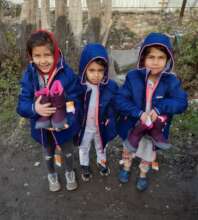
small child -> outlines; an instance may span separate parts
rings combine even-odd
[[[139,166],[140,170],[140,174],[136,186],[139,191],[143,191],[147,189],[148,185],[148,181],[147,174],[150,168],[151,163],[156,161],[156,149],[167,149],[171,146],[168,142],[169,129],[173,115],[181,113],[185,111],[187,107],[187,96],[181,87],[181,83],[172,71],[174,63],[171,41],[166,35],[159,33],[150,33],[145,39],[140,50],[139,55],[138,68],[133,70],[128,73],[124,84],[120,89],[116,98],[117,107],[120,112],[120,117],[118,123],[118,132],[123,140],[123,152],[122,157],[123,167],[119,173],[119,178],[120,182],[124,183],[128,182],[130,169],[132,162],[132,160],[136,155],[142,159]]]
[[[107,165],[106,150],[106,144],[116,136],[115,113],[113,99],[118,89],[118,87],[116,83],[108,78],[108,56],[106,50],[102,45],[96,43],[94,44],[88,44],[84,49],[81,54],[79,70],[80,74],[81,83],[83,88],[84,93],[83,102],[84,100],[82,126],[78,137],[79,151],[79,155],[81,170],[81,176],[83,181],[89,181],[91,176],[89,153],[92,141],[94,141],[96,151],[97,159],[97,164],[99,169],[99,173],[103,176],[107,176],[110,174],[110,170]]]
[[[17,111],[22,117],[29,118],[31,122],[31,127],[32,137],[38,142],[44,146],[45,159],[48,171],[49,191],[59,191],[61,188],[59,181],[57,172],[55,170],[54,158],[56,148],[61,149],[65,160],[65,164],[66,190],[74,190],[77,188],[77,184],[74,170],[73,169],[73,138],[77,133],[79,129],[79,125],[76,120],[78,97],[80,89],[78,78],[73,72],[71,68],[67,66],[54,38],[52,33],[50,33],[44,30],[39,30],[31,35],[27,42],[27,51],[30,58],[30,64],[28,65],[21,82],[21,89],[18,101]]]

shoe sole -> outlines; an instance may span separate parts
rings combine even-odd
[[[73,191],[77,189],[78,188],[78,184],[76,183],[75,185],[71,186],[66,185],[67,192],[68,191]]]
[[[61,190],[61,186],[60,186],[56,188],[49,187],[49,191],[52,192],[57,192]]]

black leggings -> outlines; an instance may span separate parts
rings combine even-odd
[[[60,146],[62,151],[61,153],[64,159],[65,169],[67,171],[72,171],[73,169],[73,151],[74,145],[72,140],[69,140]],[[55,152],[56,148],[56,144],[55,146],[53,139],[50,137],[48,138],[50,139],[49,144],[51,141],[51,145],[46,147],[44,147],[44,155],[47,167],[49,173],[53,173],[55,172],[54,159]]]

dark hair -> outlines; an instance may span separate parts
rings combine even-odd
[[[97,64],[102,66],[106,69],[108,65],[106,61],[104,59],[100,58],[97,58],[95,59],[91,62],[96,62]]]
[[[50,49],[53,54],[54,52],[54,47],[52,39],[51,39],[49,34],[47,32],[41,31],[37,31],[39,32],[36,32],[32,34],[31,35],[27,42],[26,47],[27,51],[30,56],[32,56],[32,50],[34,47],[41,46],[48,44]]]
[[[144,62],[147,55],[150,53],[151,49],[151,48],[155,48],[166,54],[167,58],[168,61],[170,57],[170,55],[165,47],[160,45],[151,45],[153,46],[149,46],[144,49],[141,56],[140,61],[140,66],[144,66]]]

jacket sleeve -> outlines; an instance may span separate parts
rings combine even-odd
[[[181,81],[176,78],[169,84],[170,88],[167,95],[164,99],[160,100],[155,100],[154,103],[155,109],[156,111],[159,115],[168,114],[170,115],[177,114],[181,113],[185,111],[188,105],[187,97],[187,93],[182,89],[181,85]]]
[[[113,82],[112,85],[113,85],[111,90],[112,96],[112,97],[109,104],[108,105],[108,117],[113,117],[111,116],[117,115],[118,111],[117,112],[116,101],[116,96],[119,89],[119,88],[116,82]]]
[[[116,104],[116,107],[119,112],[123,115],[139,118],[143,112],[142,110],[137,107],[133,101],[132,86],[130,82],[130,80],[127,74],[125,82],[121,88],[119,90],[115,100]]]
[[[81,101],[81,97],[83,92],[82,86],[81,86],[79,77],[75,74],[71,68],[67,67],[66,70],[66,76],[67,80],[66,81],[65,90],[67,98],[67,101],[74,101],[75,105],[75,111],[79,111],[82,105]]]
[[[29,72],[25,72],[25,73],[20,83],[21,85],[20,92],[18,98],[17,109],[17,113],[23,117],[33,119],[33,118],[37,118],[39,115],[35,112],[34,101],[34,89],[33,85]]]

